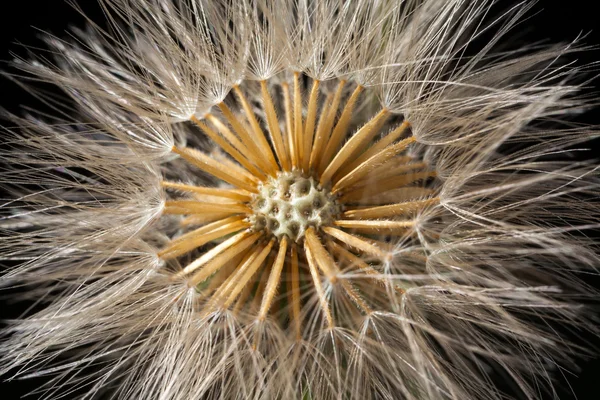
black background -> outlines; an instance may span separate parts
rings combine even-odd
[[[39,37],[42,30],[64,38],[69,25],[84,27],[84,18],[63,0],[3,0],[0,10],[0,59],[3,63],[12,59],[11,52],[25,54],[19,43],[35,46],[42,46]],[[587,34],[583,43],[594,46],[600,46],[600,25],[595,0],[540,0],[531,13],[531,18],[519,27],[519,34],[529,43],[543,40],[552,43],[569,41],[581,34]],[[600,350],[596,350],[597,357],[581,361],[581,371],[573,371],[567,374],[567,380],[561,380],[560,399],[600,400]],[[0,106],[17,113],[21,104],[31,104],[31,98],[17,86],[0,77]],[[16,399],[33,389],[37,384],[36,379],[26,381],[0,382],[0,399]],[[74,0],[94,20],[102,21],[102,12],[94,0]],[[575,55],[580,65],[600,61],[600,50],[593,50]],[[577,117],[577,121],[600,125],[600,108]],[[0,316],[4,318],[17,316],[19,311],[3,301],[0,305]],[[595,141],[592,148],[583,157],[597,159],[600,155],[600,143]],[[591,346],[600,347],[600,342],[596,337],[582,337]],[[599,82],[597,78],[588,89],[584,89],[591,94],[598,91]],[[515,3],[510,1],[500,1],[500,5]],[[599,279],[591,283],[600,288]],[[0,69],[6,69],[6,65],[0,65]]]

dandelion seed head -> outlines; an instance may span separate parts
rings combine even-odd
[[[574,50],[570,47],[523,48],[511,54],[492,51],[530,7],[528,3],[511,8],[491,23],[483,23],[493,1],[287,1],[100,0],[112,30],[110,34],[94,26],[77,32],[73,43],[48,37],[55,61],[39,56],[17,63],[20,72],[60,86],[75,110],[40,94],[61,116],[23,118],[8,116],[19,128],[7,129],[9,150],[1,150],[3,174],[0,184],[9,188],[12,196],[0,209],[0,259],[15,262],[0,282],[19,282],[32,289],[22,297],[48,300],[41,310],[16,322],[0,349],[4,362],[0,373],[52,375],[50,383],[39,390],[49,397],[83,386],[88,399],[110,391],[115,398],[362,399],[391,398],[424,399],[504,398],[492,383],[492,366],[505,372],[526,398],[536,399],[539,381],[550,381],[550,364],[571,361],[559,335],[544,323],[549,320],[593,330],[568,296],[587,292],[573,272],[600,266],[596,242],[573,234],[599,225],[600,212],[594,197],[600,185],[594,164],[546,160],[598,134],[590,127],[549,128],[545,125],[585,106],[568,79],[579,70],[555,65],[556,60]],[[473,56],[463,56],[480,33],[493,30],[491,42]],[[503,146],[519,144],[509,152]]]

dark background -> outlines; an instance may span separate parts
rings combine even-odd
[[[0,14],[0,69],[6,69],[5,63],[12,59],[11,52],[25,54],[19,43],[35,46],[42,46],[39,37],[42,30],[64,38],[69,25],[84,27],[84,18],[63,0],[3,0]],[[583,43],[594,46],[600,46],[600,25],[595,0],[540,0],[530,15],[530,19],[519,27],[518,33],[523,37],[524,42],[546,41],[552,43],[569,41],[581,34],[587,34]],[[589,347],[595,347],[597,357],[580,361],[581,371],[565,372],[566,380],[562,379],[559,394],[560,400],[593,400],[600,399],[600,340],[591,336],[580,338],[589,343]],[[0,106],[17,113],[21,104],[31,104],[32,98],[14,84],[0,77]],[[0,381],[0,399],[16,399],[36,387],[38,382],[34,379],[25,381],[7,382]],[[93,20],[102,21],[102,13],[95,0],[74,0]],[[574,55],[580,65],[600,61],[600,49]],[[577,121],[600,125],[600,108],[577,117]],[[13,306],[0,301],[0,318],[15,317],[19,313]],[[600,144],[598,139],[583,157],[600,158]],[[586,91],[590,94],[598,92],[600,80],[596,79]],[[507,6],[517,2],[500,0],[500,5]],[[600,281],[597,277],[591,284],[600,289]]]

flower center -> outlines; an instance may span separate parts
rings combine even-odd
[[[252,205],[253,214],[249,219],[256,231],[265,231],[279,239],[286,235],[290,240],[300,243],[303,239],[306,231],[311,226],[317,230],[322,226],[330,225],[339,214],[341,210],[334,197],[326,190],[320,187],[317,181],[312,177],[307,177],[295,170],[291,172],[280,172],[276,178],[270,177],[259,186],[259,191]]]

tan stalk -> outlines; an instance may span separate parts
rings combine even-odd
[[[378,153],[396,141],[399,137],[403,135],[406,130],[410,127],[410,123],[407,121],[405,121],[397,127],[391,132],[382,138],[354,160],[342,168],[341,173],[346,174],[371,157],[375,154]]]
[[[277,288],[280,282],[281,273],[284,265],[287,247],[287,238],[285,235],[281,240],[277,257],[271,269],[267,285],[264,292],[258,318],[259,322],[265,320],[267,314],[271,306],[274,297],[277,291]]]
[[[263,101],[268,125],[274,147],[281,166],[285,170],[289,170],[292,168],[286,152],[275,108],[270,94],[268,89],[267,82],[264,80],[260,82]]]
[[[351,210],[367,208],[371,206],[385,205],[399,201],[412,201],[435,194],[435,190],[415,186],[410,187],[405,187],[391,190],[387,192],[365,197],[357,202],[358,206],[345,205],[345,210]]]
[[[435,177],[436,173],[433,171],[426,171],[421,172],[405,174],[388,178],[378,181],[372,182],[372,184],[366,185],[364,187],[351,189],[349,192],[342,194],[339,199],[340,202],[345,203],[359,200],[368,196],[372,196],[377,194],[384,193],[387,191],[405,186],[420,180],[427,179],[431,177]]]
[[[311,150],[313,146],[313,142],[314,136],[318,102],[320,81],[315,79],[309,96],[309,101],[307,109],[307,114],[303,139],[303,149],[302,168],[307,174],[309,171],[309,167]]]
[[[340,80],[332,101],[325,104],[329,104],[328,108],[324,110],[322,115],[323,123],[319,122],[319,127],[318,129],[319,137],[318,146],[316,142],[311,154],[310,167],[316,170],[319,166],[327,145],[329,141],[331,132],[336,118],[339,107],[344,86],[345,86],[346,82],[345,80]]]
[[[220,269],[215,273],[206,286],[199,294],[199,298],[205,298],[215,293],[218,288],[222,286],[234,273],[237,267],[241,264],[245,262],[248,258],[252,256],[252,252],[248,250],[248,252],[236,255],[232,258]]]
[[[408,229],[414,227],[415,223],[414,221],[401,221],[379,220],[338,220],[334,221],[334,225],[347,229],[352,229],[363,233],[372,234],[405,234]]]
[[[315,167],[318,163],[320,153],[324,150],[324,146],[326,142],[325,134],[326,124],[327,115],[331,106],[331,94],[327,96],[322,109],[317,126],[314,142],[310,151],[310,155],[308,169],[310,171],[315,169]]]
[[[321,175],[331,161],[333,156],[340,146],[344,138],[346,137],[356,103],[360,94],[364,88],[359,85],[354,91],[348,100],[332,133],[327,144],[319,166],[319,172]]]
[[[262,265],[265,260],[269,254],[276,240],[273,237],[269,242],[261,251],[254,261],[250,264],[241,276],[235,282],[235,286],[231,290],[227,299],[223,305],[224,308],[228,308],[241,292],[245,286],[249,285],[249,281],[255,274]]]
[[[344,212],[343,216],[347,218],[360,219],[389,218],[390,217],[399,216],[411,213],[439,203],[440,199],[439,197],[435,197],[435,198],[392,204],[381,206],[365,208],[358,210],[349,210]]]
[[[223,167],[228,169],[231,174],[236,174],[246,176],[255,181],[260,182],[260,179],[250,173],[244,169],[236,162],[228,157],[222,152],[218,148],[214,148],[209,155],[211,157],[217,162],[223,165]]]
[[[360,295],[355,287],[346,279],[342,279],[341,284],[346,294],[354,303],[359,309],[363,311],[364,314],[368,315],[372,313],[371,309]]]
[[[336,284],[338,282],[339,268],[331,255],[322,244],[319,238],[311,226],[306,232],[306,246],[318,266],[332,284]],[[348,296],[366,313],[372,312],[360,297],[352,285],[344,279],[341,279],[341,283],[342,287]]]
[[[250,223],[244,220],[238,219],[223,224],[224,220],[199,228],[180,237],[168,244],[168,246],[159,252],[158,256],[164,259],[170,259],[182,255],[211,241],[249,227]]]
[[[249,151],[248,157],[252,157],[252,161],[261,166],[268,172],[270,166],[266,160],[260,146],[249,133],[234,114],[224,102],[220,102],[218,106],[222,113],[244,145]],[[214,123],[213,119],[210,121]]]
[[[246,146],[240,141],[238,137],[234,135],[228,127],[222,122],[218,118],[211,114],[206,114],[205,119],[211,122],[217,129],[222,137],[229,143],[238,151],[243,154],[248,154],[248,150]],[[219,136],[205,123],[194,116],[189,119],[202,130],[208,136],[212,138]]]
[[[359,151],[370,142],[378,131],[380,127],[390,115],[389,110],[383,109],[361,128],[349,139],[327,167],[321,176],[320,180],[321,186],[329,183],[338,169],[354,156],[355,153]]]
[[[421,262],[427,262],[428,258],[426,255],[421,254],[410,251],[406,251],[401,253],[403,257],[410,257],[418,260]]]
[[[332,250],[339,258],[343,258],[347,260],[352,266],[356,266],[363,271],[372,279],[384,286],[391,284],[391,280],[383,278],[382,274],[369,265],[361,258],[355,255],[338,244],[332,241],[329,241],[328,244]],[[394,289],[401,294],[402,294],[406,291],[396,285],[393,285]]]
[[[237,299],[233,308],[233,314],[237,316],[247,301],[251,294],[253,289],[253,285],[246,285]]]
[[[259,311],[261,306],[263,297],[269,277],[271,269],[273,266],[276,256],[275,252],[271,252],[268,257],[261,271],[258,275],[256,280],[257,284],[256,290],[253,295],[252,306],[252,311]]]
[[[352,247],[379,258],[386,259],[390,257],[390,253],[381,249],[380,247],[363,239],[353,235],[347,233],[339,229],[332,227],[322,227],[323,231],[334,238],[339,240],[344,243]]]
[[[222,304],[229,294],[234,286],[239,282],[239,279],[244,273],[254,262],[265,247],[264,244],[257,244],[247,251],[247,252],[240,263],[236,266],[234,270],[212,295],[209,302],[204,307],[205,314],[214,310],[217,305]]]
[[[303,102],[301,91],[299,73],[295,71],[294,76],[294,146],[296,150],[296,158],[298,161],[298,166],[300,166],[302,162],[302,153],[303,149],[302,145],[303,123],[303,118],[302,114]]]
[[[221,136],[211,129],[205,124],[198,120],[193,116],[192,120],[206,135],[250,172],[261,179],[265,179],[266,177],[256,166],[245,157],[231,144],[227,141]],[[247,151],[245,154],[249,155],[251,153]]]
[[[378,167],[383,166],[391,159],[405,150],[407,146],[415,141],[414,136],[401,141],[400,142],[386,148],[379,153],[375,154],[355,168],[336,182],[332,189],[332,193],[334,194],[341,190],[354,184]]]
[[[210,213],[197,214],[185,217],[180,222],[180,226],[194,226],[212,222],[231,216],[230,212],[216,212]]]
[[[213,203],[201,202],[194,200],[170,200],[165,202],[165,207],[162,214],[196,214],[220,212],[229,212],[230,214],[241,213],[251,213],[252,211],[249,207],[244,204],[228,203],[220,204],[222,203]]]
[[[290,94],[289,85],[286,81],[282,85],[284,100],[284,107],[286,124],[287,138],[287,146],[288,154],[291,160],[292,167],[298,167],[297,153],[295,146],[295,137],[294,132],[292,104]]]
[[[314,286],[317,293],[319,299],[319,303],[322,310],[326,319],[327,323],[329,329],[333,329],[334,325],[333,318],[329,306],[328,301],[323,290],[320,278],[315,261],[309,247],[305,245],[305,252]]]
[[[258,140],[258,144],[261,150],[260,155],[264,155],[268,161],[266,164],[268,167],[267,172],[274,177],[278,169],[278,165],[264,133],[247,99],[237,84],[234,88],[234,91],[238,99],[241,103],[255,136]]]
[[[243,190],[208,187],[196,186],[173,182],[166,181],[162,181],[161,186],[165,188],[194,193],[195,194],[226,198],[239,201],[240,202],[247,202],[252,200],[252,194]]]
[[[309,248],[318,266],[322,271],[330,282],[336,283],[337,279],[337,273],[336,275],[337,268],[333,259],[321,243],[319,237],[315,232],[313,227],[309,227],[305,233],[305,247]]]
[[[229,169],[223,167],[223,165],[199,151],[188,148],[182,148],[182,149],[173,146],[172,151],[180,156],[190,163],[206,172],[235,186],[253,193],[258,193],[257,186],[259,182],[253,175],[242,175],[238,174],[238,171],[229,171]]]
[[[248,231],[244,231],[237,234],[221,243],[208,251],[188,265],[174,276],[175,279],[183,277],[195,271],[210,262],[215,261],[210,267],[203,268],[195,275],[191,278],[191,286],[194,286],[215,272],[222,266],[221,261],[224,263],[240,253],[258,240],[260,234]]]
[[[368,264],[361,258],[355,255],[346,249],[342,246],[332,240],[328,240],[327,245],[330,251],[339,258],[343,258],[351,264],[351,266],[355,266],[364,271],[368,275],[380,275],[380,273]],[[376,277],[373,278],[376,279]]]
[[[395,161],[398,159],[403,159],[403,157],[400,157],[393,159],[393,163],[389,163],[383,164],[375,168],[353,185],[356,188],[364,186],[370,186],[391,177],[402,175],[407,175],[415,171],[425,169],[428,165],[423,162],[405,164],[403,165]],[[394,164],[391,166],[388,164]]]
[[[299,341],[302,339],[302,328],[301,315],[300,282],[297,247],[294,243],[291,248],[291,260],[290,264],[291,274],[291,286],[292,310],[291,321],[296,333],[296,340]]]

